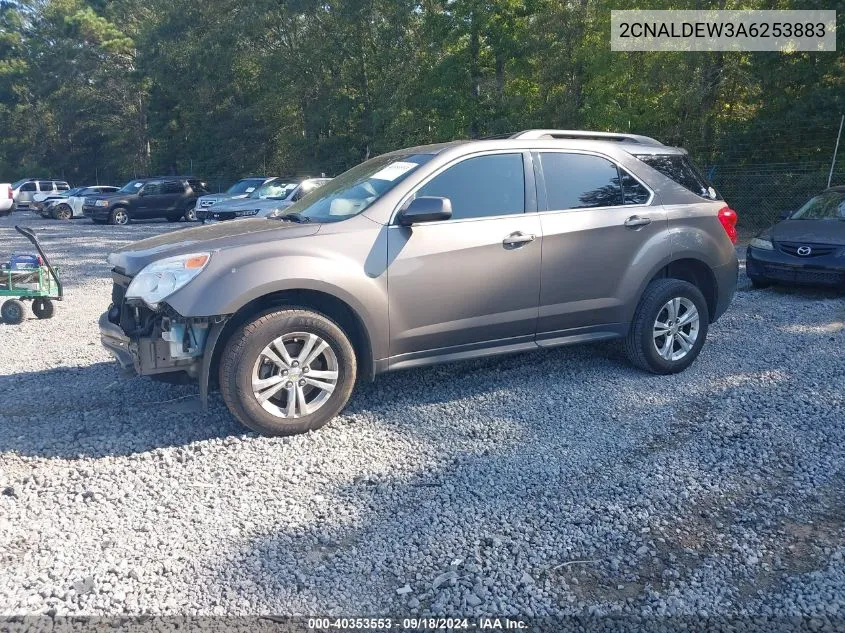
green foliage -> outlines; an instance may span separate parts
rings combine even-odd
[[[560,0],[212,0],[31,0],[24,2],[0,0],[0,161],[3,180],[26,175],[58,175],[77,183],[114,181],[152,172],[193,172],[220,186],[244,174],[336,174],[368,157],[405,146],[544,126],[634,131],[687,146],[705,166],[755,164],[765,143],[765,160],[822,163],[831,153],[832,133],[845,106],[845,59],[841,54],[711,53],[611,53],[609,47],[610,1]],[[777,8],[811,8],[805,3],[780,0]]]

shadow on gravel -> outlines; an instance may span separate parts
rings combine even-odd
[[[13,452],[29,456],[66,458],[119,456],[148,451],[158,448],[184,445],[197,441],[243,433],[242,429],[219,402],[207,413],[202,412],[195,387],[166,385],[143,378],[124,378],[115,363],[105,362],[77,368],[60,368],[46,371],[0,376],[0,453]]]

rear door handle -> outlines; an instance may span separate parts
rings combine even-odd
[[[507,235],[503,240],[503,245],[507,247],[517,247],[534,241],[537,237],[533,234],[525,234],[519,231]]]
[[[648,217],[642,217],[634,215],[626,219],[623,225],[630,228],[636,228],[645,226],[651,223],[653,221]]]

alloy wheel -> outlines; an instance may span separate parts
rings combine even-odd
[[[129,217],[126,211],[122,209],[119,209],[113,212],[113,220],[114,224],[119,225],[125,225],[129,222]]]
[[[665,303],[658,313],[653,326],[653,337],[656,350],[663,359],[671,361],[677,361],[683,359],[694,347],[699,335],[700,327],[700,315],[694,303],[685,297],[676,297]]]
[[[339,375],[339,366],[336,354],[327,341],[315,334],[306,332],[294,332],[277,337],[259,353],[252,371],[252,386],[254,397],[267,412],[281,418],[295,419],[314,413],[328,401],[337,386]]]

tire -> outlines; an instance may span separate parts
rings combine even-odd
[[[0,308],[0,315],[5,323],[13,325],[19,324],[24,320],[25,310],[23,302],[17,299],[9,299],[4,302]]]
[[[707,335],[709,323],[709,312],[706,300],[700,290],[691,283],[676,279],[657,279],[648,285],[639,302],[628,334],[624,342],[625,352],[632,364],[646,371],[663,375],[681,372],[694,362],[700,352]],[[690,314],[693,306],[698,317],[696,323],[694,317],[688,322],[678,327],[676,322],[684,319],[684,314]],[[675,309],[677,316],[673,319],[670,309]],[[666,328],[658,328],[658,319],[660,324],[668,324]],[[662,330],[667,334],[658,336]],[[668,307],[671,300],[674,308]]]
[[[110,213],[109,218],[109,223],[115,225],[123,226],[128,224],[130,220],[128,212],[126,208],[122,207],[117,207]]]
[[[337,324],[322,314],[303,308],[283,308],[265,312],[238,328],[229,339],[220,360],[219,379],[221,394],[227,406],[236,419],[249,428],[266,435],[291,435],[319,429],[332,419],[347,403],[355,385],[357,366],[355,352],[347,336]],[[312,336],[327,344],[327,348],[311,359],[307,367],[312,373],[320,372],[319,381],[325,385],[336,379],[332,390],[319,389],[309,383],[305,365],[297,366],[296,361],[308,360],[308,356],[301,357],[306,338]],[[263,405],[253,387],[253,378],[270,382],[262,395],[270,393]],[[315,410],[302,412],[300,397],[310,406],[318,405]],[[324,348],[315,339],[311,351]],[[281,375],[288,371],[292,374],[290,382]],[[269,349],[278,364],[264,354]],[[284,337],[283,345],[270,346]],[[285,360],[278,349],[283,349],[288,356]],[[292,411],[290,407],[290,397],[294,398]]]
[[[757,277],[753,277],[749,276],[751,284],[754,289],[764,289],[769,287],[773,284],[767,280],[763,278]]]
[[[49,319],[53,317],[55,313],[55,304],[48,298],[35,298],[32,303],[32,310],[35,316],[39,319]]]
[[[51,215],[54,219],[59,220],[66,221],[72,219],[73,212],[70,206],[66,204],[59,204],[56,208],[52,210]]]
[[[197,221],[196,209],[195,206],[187,209],[182,216],[186,222],[193,222]]]

